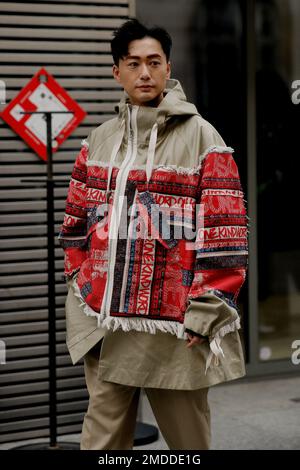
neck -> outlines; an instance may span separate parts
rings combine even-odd
[[[162,92],[161,94],[156,97],[152,100],[145,102],[141,103],[137,103],[130,99],[130,103],[133,105],[143,106],[150,107],[158,107],[158,106],[162,100],[164,96]]]

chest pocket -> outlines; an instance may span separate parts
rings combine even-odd
[[[192,241],[195,235],[194,233],[195,227],[195,208],[193,207],[187,209],[186,207],[182,208],[179,204],[164,204],[162,198],[155,194],[148,191],[138,193],[136,200],[137,208],[146,227],[150,226],[151,232],[166,249],[174,248],[178,244],[179,240],[184,239]]]

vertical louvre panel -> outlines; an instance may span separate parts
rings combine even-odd
[[[47,265],[46,189],[40,188],[28,188],[19,182],[21,178],[47,176],[46,164],[0,119],[0,225],[1,249],[0,270],[0,339],[6,342],[6,364],[0,366],[0,443],[31,438],[48,436],[49,414],[48,376]],[[0,79],[6,83],[6,101],[10,101],[43,65],[87,112],[87,117],[54,155],[54,179],[65,181],[66,185],[55,189],[55,230],[56,238],[63,216],[67,189],[75,158],[80,146],[81,140],[87,136],[90,130],[114,115],[114,107],[122,92],[112,77],[111,71],[112,65],[109,42],[113,30],[134,13],[134,2],[129,0],[58,0],[52,1],[40,0],[36,2],[0,2]],[[79,432],[87,402],[82,360],[76,367],[72,365],[65,343],[64,304],[67,290],[63,277],[63,252],[56,239],[56,291],[58,435]]]

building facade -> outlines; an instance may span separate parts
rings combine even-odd
[[[189,100],[196,104],[201,115],[215,126],[229,146],[233,147],[246,196],[250,225],[248,278],[240,293],[240,307],[248,375],[294,372],[299,373],[300,367],[291,357],[300,346],[300,255],[296,230],[298,177],[297,128],[299,122],[300,100],[300,5],[297,0],[166,0],[72,0],[48,1],[34,2],[0,2],[0,80],[5,84],[6,102],[12,99],[41,66],[45,67],[87,112],[87,117],[54,156],[54,177],[66,181],[66,186],[55,189],[55,224],[56,235],[62,220],[68,182],[77,150],[90,130],[114,115],[114,107],[122,94],[112,76],[109,42],[113,29],[130,17],[136,16],[147,23],[165,26],[173,37],[172,76],[180,80]],[[0,351],[5,347],[5,364],[0,364],[0,443],[49,435],[48,368],[46,189],[25,187],[20,180],[25,176],[40,178],[47,173],[46,166],[2,120],[0,126],[0,198],[1,220],[0,226],[1,248],[0,273]],[[82,362],[72,367],[65,343],[64,307],[66,288],[63,278],[63,252],[56,242],[56,292],[58,435],[79,432],[87,402]]]

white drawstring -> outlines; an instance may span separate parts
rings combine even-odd
[[[148,149],[147,154],[146,171],[147,183],[148,187],[151,176],[154,163],[155,150],[156,146],[158,125],[155,122],[151,130]],[[109,194],[111,175],[112,177],[112,170],[114,162],[119,150],[123,140],[125,129],[125,119],[123,119],[120,127],[122,130],[119,137],[116,142],[113,148],[110,159],[108,173],[107,187],[106,191],[107,197],[107,203],[108,201]],[[130,132],[130,112],[128,108],[129,117],[128,120],[129,124],[129,128],[128,132]]]
[[[156,149],[157,133],[158,127],[157,123],[155,123],[152,128],[151,130],[149,143],[147,155],[146,169],[147,183],[147,187],[149,190],[149,183],[151,176],[154,163],[155,147]]]
[[[128,138],[128,143],[126,156],[121,165],[119,171],[116,182],[116,191],[112,208],[112,212],[108,235],[110,241],[108,247],[108,254],[109,260],[107,273],[110,269],[110,262],[113,266],[115,262],[115,251],[111,255],[111,244],[118,236],[119,225],[120,217],[119,218],[120,211],[118,207],[118,202],[116,198],[116,194],[122,198],[124,193],[124,184],[122,177],[122,173],[125,171],[125,175],[128,168],[125,170],[125,166],[128,166],[127,163],[130,159],[131,147],[129,143],[131,128],[131,115],[129,107],[127,105],[128,120],[127,124]],[[125,119],[123,119],[121,125],[122,131],[118,139],[113,148],[109,166],[106,196],[106,203],[108,205],[110,181],[113,164],[123,139],[125,130]],[[105,315],[107,308],[106,302],[107,300],[107,295],[111,296],[111,284],[108,288],[108,280],[105,286],[100,312],[101,316]],[[118,189],[121,185],[121,195]],[[111,298],[108,301],[110,305]],[[112,250],[116,250],[114,246]]]
[[[123,140],[125,129],[125,119],[123,119],[120,127],[121,131],[119,137],[116,142],[113,148],[110,159],[109,164],[108,175],[106,193],[106,203],[108,203],[109,196],[110,192],[110,184],[112,173],[112,171],[113,165]]]
[[[220,345],[221,341],[221,337],[215,337],[213,341],[210,344],[210,351],[207,358],[205,372],[205,376],[211,363],[213,356],[215,356],[215,365],[219,365],[219,356],[223,356],[224,358],[224,354],[223,350]]]

